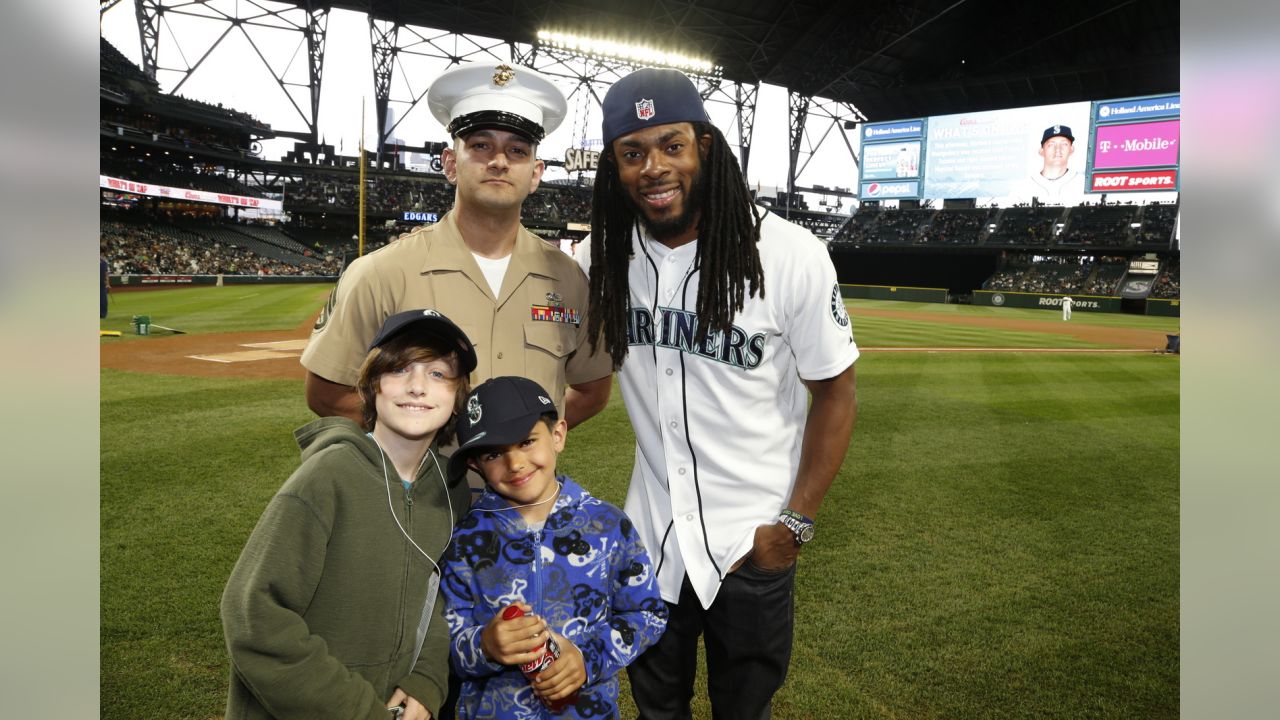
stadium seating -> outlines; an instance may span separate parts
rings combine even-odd
[[[1068,214],[1068,221],[1062,233],[1058,236],[1057,244],[1065,246],[1120,247],[1130,244],[1130,228],[1137,207],[1130,205],[1102,205],[1083,205],[1071,209]]]
[[[997,226],[987,238],[985,245],[1036,246],[1045,246],[1049,244],[1054,232],[1056,223],[1060,221],[1064,211],[1057,207],[1015,207],[1003,209],[998,213],[996,221]]]

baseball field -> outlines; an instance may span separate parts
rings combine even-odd
[[[819,515],[817,537],[799,560],[796,639],[789,680],[774,702],[776,719],[821,718],[1176,718],[1179,710],[1179,356],[1158,353],[1178,319],[1077,312],[1069,323],[1056,311],[856,300],[847,303],[862,355],[857,364],[860,416],[847,459]],[[123,334],[101,339],[101,714],[102,718],[221,718],[228,670],[217,609],[223,584],[262,508],[299,461],[290,432],[309,420],[298,357],[330,285],[280,285],[117,292],[102,328]],[[571,434],[560,467],[599,496],[621,505],[632,462],[632,437],[617,389],[606,411]],[[132,316],[151,316],[151,335],[133,334]],[[698,693],[694,716],[710,717],[704,693]]]

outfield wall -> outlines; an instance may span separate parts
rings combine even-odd
[[[929,288],[879,285],[851,285],[840,284],[842,297],[847,298],[943,303],[947,302],[947,290],[940,288]]]
[[[308,283],[330,283],[336,280],[336,276],[300,275],[204,275],[123,274],[107,276],[111,287],[127,290],[134,289],[228,285],[289,284]]]
[[[971,304],[979,306],[1011,307],[1049,309],[1060,309],[1064,295],[1002,291],[974,290]],[[1121,312],[1121,298],[1102,296],[1080,296],[1072,295],[1073,300],[1072,311]]]
[[[1146,314],[1156,316],[1180,317],[1180,299],[1163,299],[1147,298],[1146,303]]]

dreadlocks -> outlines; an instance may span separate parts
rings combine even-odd
[[[694,122],[695,138],[708,133],[712,138],[708,155],[700,159],[702,177],[698,191],[699,208],[695,267],[700,274],[696,310],[698,316],[697,341],[701,343],[712,330],[728,335],[734,318],[748,295],[764,297],[764,278],[757,247],[763,216],[756,215],[743,175],[725,138],[713,124]],[[628,264],[633,253],[632,232],[639,220],[621,184],[617,164],[611,147],[602,156],[593,191],[588,336],[599,339],[602,330],[606,348],[612,356],[615,371],[620,368],[627,352]]]

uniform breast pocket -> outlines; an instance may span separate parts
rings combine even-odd
[[[565,368],[568,356],[573,352],[576,335],[571,324],[540,321],[531,321],[524,324],[525,344],[525,376],[538,383],[551,394],[557,406],[561,406],[565,383]]]
[[[538,321],[525,322],[525,342],[528,347],[542,352],[558,361],[573,352],[576,335],[572,324]]]

